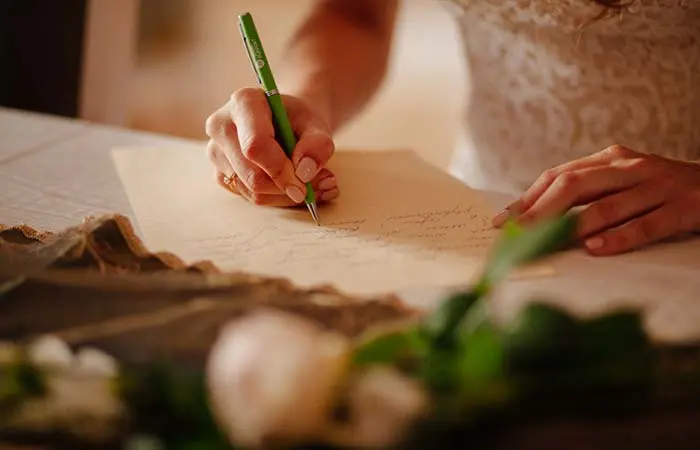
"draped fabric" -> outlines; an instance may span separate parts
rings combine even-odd
[[[524,189],[545,169],[601,150],[613,144],[624,145],[639,151],[680,159],[700,159],[700,0],[637,0],[622,10],[599,17],[603,9],[590,0],[443,0],[454,9],[463,37],[469,84],[463,131],[451,170],[473,187],[516,194]]]

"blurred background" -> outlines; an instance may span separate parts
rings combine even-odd
[[[249,10],[254,16],[273,67],[286,41],[314,2],[307,0],[142,0],[138,58],[133,85],[134,95],[129,117],[129,125],[136,128],[202,139],[205,118],[225,101],[235,88],[256,83],[235,24],[237,14]],[[339,147],[367,148],[406,147],[415,149],[432,162],[444,166],[448,163],[452,144],[460,118],[464,79],[458,31],[442,2],[434,0],[404,0],[397,32],[391,73],[381,93],[364,115],[338,135],[337,143]]]
[[[256,83],[237,29],[237,15],[246,11],[253,13],[273,68],[288,39],[313,4],[313,0],[60,0],[3,0],[7,22],[0,29],[3,71],[4,105],[84,118],[88,120],[200,140],[205,139],[204,124],[207,116],[224,103],[234,89]],[[363,149],[386,148],[413,148],[427,160],[442,167],[447,166],[458,129],[465,86],[463,60],[457,27],[441,0],[403,0],[389,75],[381,92],[366,112],[337,136],[337,147]],[[65,106],[70,101],[57,99],[60,95],[78,98],[73,108]],[[85,24],[83,33],[72,32],[81,22]],[[49,106],[44,97],[54,102]]]

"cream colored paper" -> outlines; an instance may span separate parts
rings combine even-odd
[[[221,268],[288,278],[301,286],[331,285],[352,294],[373,294],[425,286],[449,286],[467,284],[478,274],[497,234],[490,226],[491,210],[480,196],[449,175],[426,163],[410,151],[337,151],[330,165],[338,177],[342,195],[335,203],[319,207],[321,227],[314,224],[306,208],[284,209],[256,206],[228,192],[215,183],[212,169],[202,149],[178,148],[123,148],[113,151],[113,158],[134,210],[146,244],[152,251],[172,251],[189,262],[211,260]],[[539,265],[520,271],[521,275],[547,275],[553,273],[551,267]]]

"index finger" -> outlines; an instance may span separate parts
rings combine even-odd
[[[290,189],[296,189],[306,196],[306,189],[303,183],[296,176],[293,164],[275,139],[275,132],[272,120],[272,114],[263,91],[259,89],[246,89],[238,91],[232,98],[232,105],[230,109],[231,118],[237,127],[239,144],[242,154],[249,160],[264,170],[277,186],[289,195]]]
[[[636,172],[613,166],[599,166],[564,173],[557,178],[534,203],[531,207],[527,209],[518,217],[518,221],[525,223],[562,214],[574,207],[583,205],[600,197],[633,187],[640,182],[640,175]]]
[[[615,145],[607,148],[602,151],[571,161],[545,171],[523,194],[517,206],[520,212],[532,207],[535,202],[539,199],[562,174],[582,169],[604,166],[617,159],[621,159],[629,155],[630,150],[621,146]]]

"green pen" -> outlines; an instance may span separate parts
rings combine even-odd
[[[239,15],[239,26],[242,38],[252,66],[257,78],[258,82],[265,92],[268,103],[271,109],[277,140],[287,155],[291,159],[293,151],[297,143],[295,135],[283,103],[253,19],[250,13]],[[310,212],[315,223],[319,226],[319,220],[316,202],[316,195],[311,183],[306,183],[307,194],[305,200],[306,205]]]

